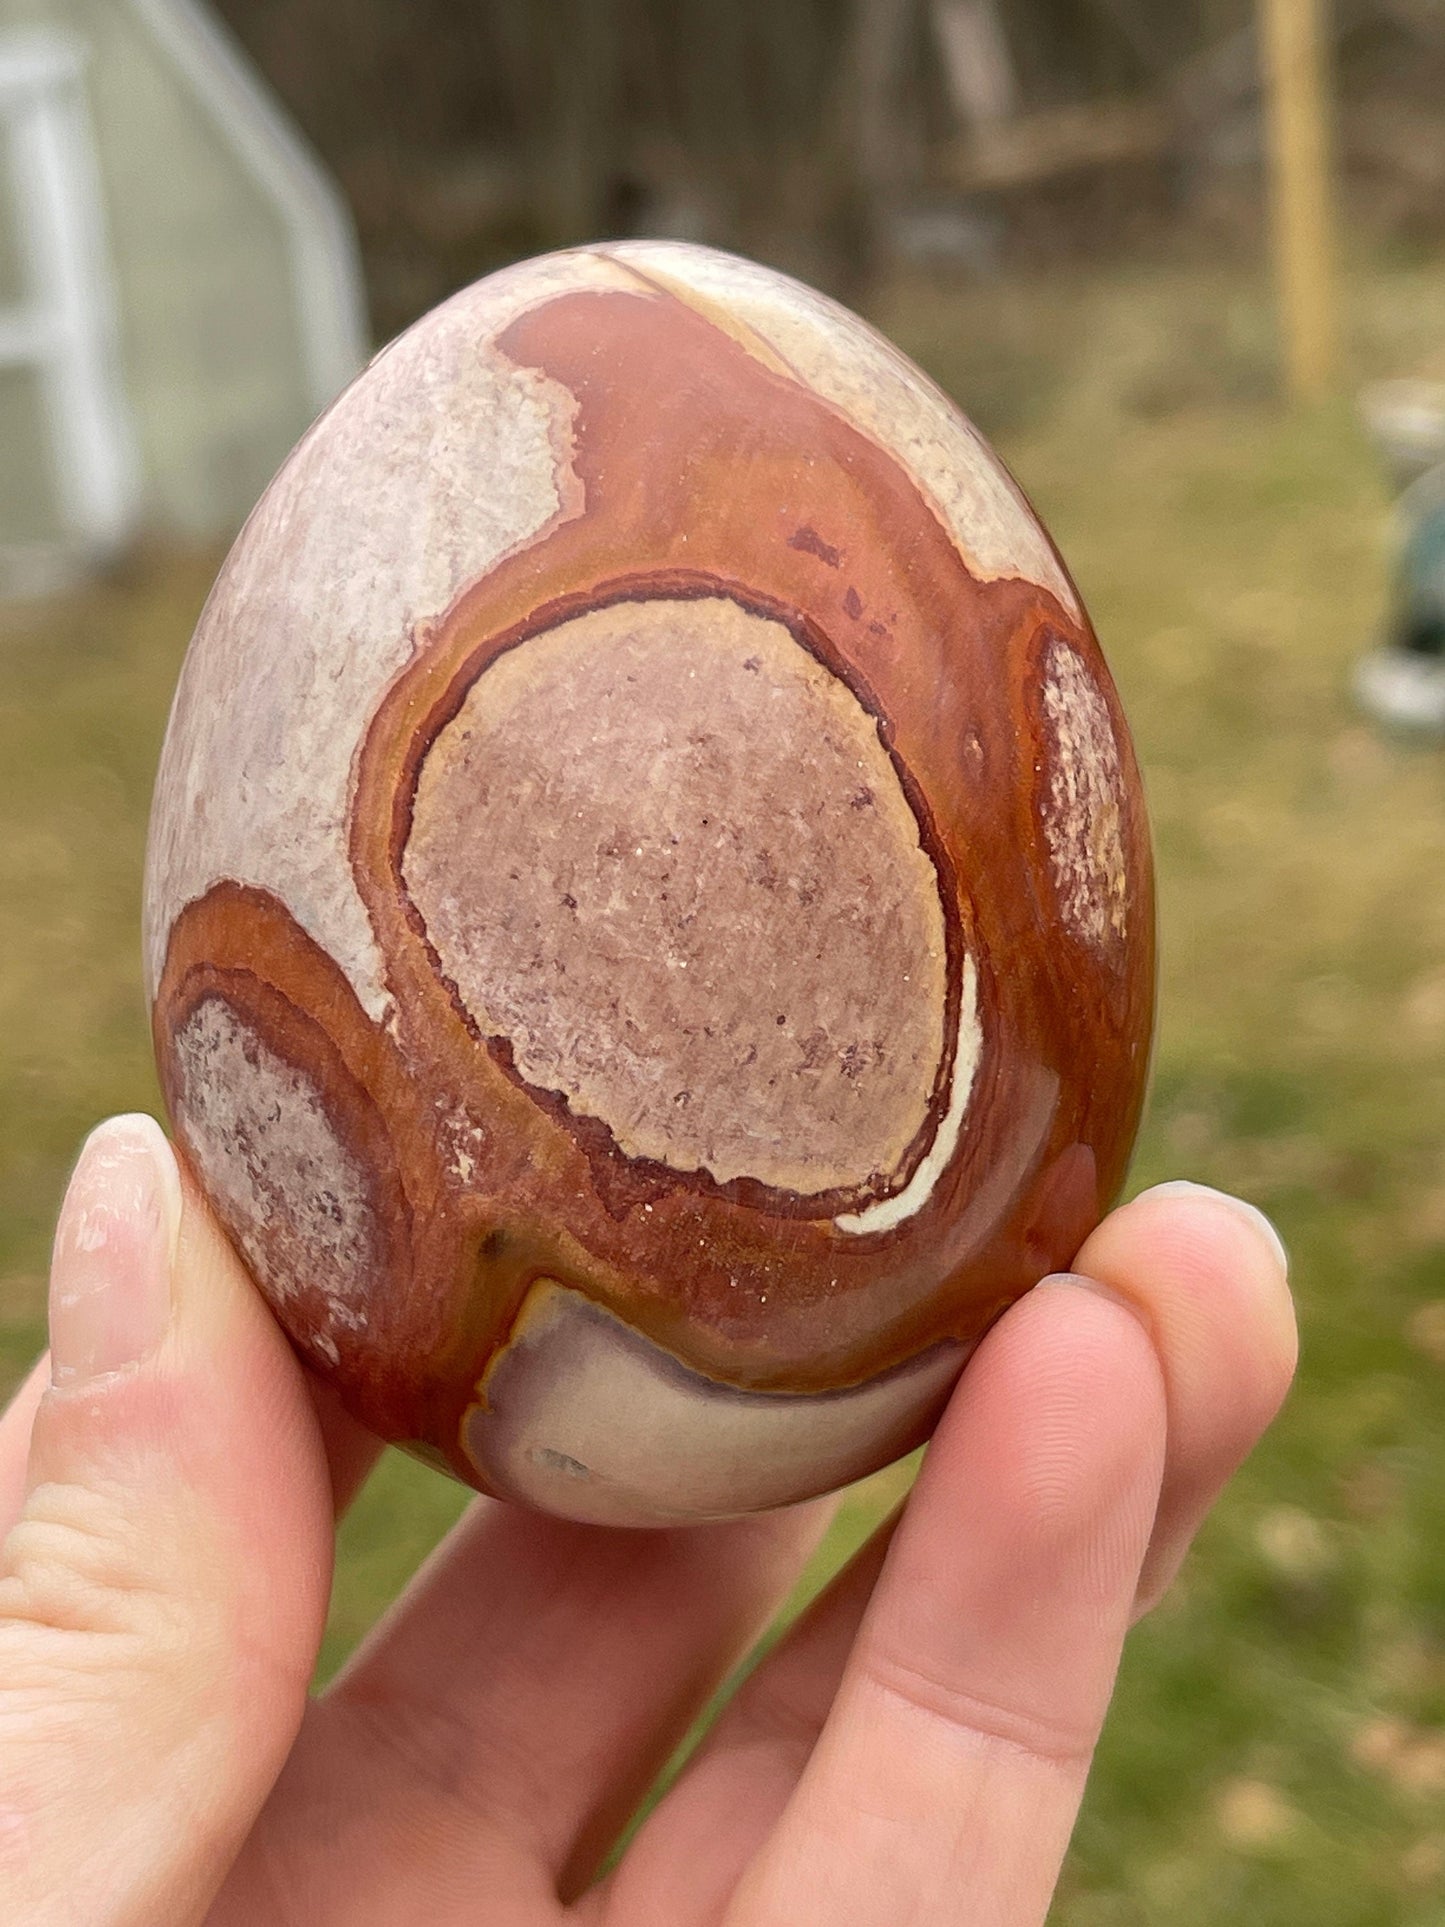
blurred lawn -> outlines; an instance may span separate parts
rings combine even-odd
[[[1130,708],[1152,798],[1162,882],[1163,1014],[1153,1104],[1133,1182],[1185,1173],[1245,1192],[1274,1214],[1292,1249],[1306,1332],[1302,1383],[1283,1420],[1211,1524],[1174,1598],[1134,1638],[1056,1918],[1065,1927],[1206,1927],[1233,1916],[1257,1927],[1436,1927],[1445,1917],[1445,784],[1445,754],[1382,742],[1350,710],[1347,669],[1379,619],[1385,494],[1347,407],[1292,420],[1272,406],[1269,317],[1258,287],[1225,271],[1177,268],[1091,278],[1040,276],[984,290],[895,289],[879,317],[992,430],[1044,513],[1080,581]],[[107,1110],[155,1103],[137,968],[139,871],[150,779],[172,678],[215,560],[149,556],[118,581],[58,604],[0,614],[0,1370],[13,1379],[39,1345],[48,1232],[68,1164],[87,1124]],[[325,1665],[332,1668],[462,1504],[445,1482],[391,1456],[347,1522]],[[1359,275],[1353,329],[1359,373],[1445,372],[1445,268],[1398,261]],[[897,1470],[853,1495],[811,1586],[903,1488]]]

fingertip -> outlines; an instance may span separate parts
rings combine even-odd
[[[1297,1362],[1298,1336],[1282,1244],[1272,1225],[1252,1205],[1201,1185],[1174,1183],[1154,1187],[1113,1213],[1094,1231],[1077,1256],[1077,1266],[1138,1306],[1155,1339],[1168,1398],[1168,1458],[1155,1531],[1140,1587],[1139,1604],[1145,1610],[1166,1590],[1204,1516],[1275,1417],[1287,1396]]]
[[[1088,1294],[1094,1299],[1111,1305],[1129,1316],[1132,1323],[1152,1339],[1153,1327],[1145,1306],[1139,1299],[1116,1289],[1104,1280],[1080,1271],[1067,1271],[1048,1274],[1038,1282],[1033,1291],[1046,1294],[1057,1291]]]
[[[1122,1484],[1145,1489],[1151,1518],[1164,1456],[1167,1402],[1158,1350],[1136,1303],[1090,1276],[1051,1274],[1004,1316],[988,1335],[968,1369],[930,1452],[936,1478],[941,1458],[979,1486],[1068,1509],[1086,1489],[1102,1496]]]
[[[53,1385],[58,1387],[81,1384],[139,1367],[163,1343],[172,1320],[174,1270],[181,1201],[175,1161],[163,1133],[148,1115],[115,1116],[95,1128],[86,1139],[68,1183],[58,1219],[49,1273],[48,1320]]]
[[[1137,1202],[1179,1201],[1187,1207],[1199,1205],[1207,1211],[1223,1211],[1248,1228],[1262,1243],[1287,1282],[1289,1271],[1289,1255],[1281,1234],[1270,1218],[1255,1204],[1213,1187],[1192,1180],[1180,1179],[1160,1183],[1141,1193]]]
[[[1140,1306],[1142,1315],[1167,1346],[1171,1328],[1181,1336],[1207,1333],[1210,1343],[1224,1337],[1248,1357],[1266,1392],[1275,1388],[1270,1417],[1287,1390],[1297,1364],[1299,1340],[1286,1246],[1272,1222],[1256,1206],[1222,1191],[1188,1181],[1172,1181],[1149,1188],[1105,1219],[1080,1249],[1075,1266]]]
[[[1004,1315],[980,1346],[940,1427],[889,1552],[865,1624],[865,1635],[892,1653],[928,1657],[929,1675],[970,1675],[969,1691],[990,1706],[1010,1706],[1079,1734],[1092,1734],[1102,1713],[1155,1520],[1166,1454],[1166,1396],[1159,1356],[1135,1309],[1085,1278],[1052,1275]]]

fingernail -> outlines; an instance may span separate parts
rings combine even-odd
[[[1150,1321],[1143,1307],[1133,1299],[1102,1281],[1082,1273],[1062,1272],[1050,1274],[1037,1282],[1036,1291],[1063,1288],[1086,1291],[1126,1310],[1147,1331],[1152,1331]]]
[[[1187,1197],[1205,1198],[1227,1207],[1248,1223],[1264,1240],[1287,1279],[1289,1270],[1288,1252],[1280,1234],[1272,1222],[1258,1207],[1223,1191],[1187,1180],[1174,1180],[1154,1186],[1142,1196]]]
[[[159,1126],[148,1116],[116,1117],[97,1128],[87,1140],[71,1178],[59,1217],[52,1261],[49,1308],[52,1384],[61,1386],[125,1369],[150,1355],[161,1343],[170,1318],[172,1271],[181,1215],[181,1193],[175,1158]]]

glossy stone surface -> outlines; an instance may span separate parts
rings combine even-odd
[[[147,947],[159,1068],[180,1145],[293,1341],[370,1425],[482,1488],[585,1519],[645,1524],[781,1504],[861,1475],[924,1438],[972,1345],[1001,1308],[1072,1254],[1121,1184],[1142,1101],[1153,1009],[1153,905],[1146,822],[1125,720],[1085,614],[1050,541],[986,443],[922,375],[858,320],[779,275],[696,248],[638,242],[524,263],[458,295],[385,351],[297,447],[222,569],[187,659],[159,773],[147,874]]]

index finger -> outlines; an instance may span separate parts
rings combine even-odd
[[[1078,1279],[1048,1281],[1004,1319],[981,1347],[941,1425],[892,1544],[824,1728],[786,1811],[738,1890],[726,1920],[735,1927],[824,1918],[834,1927],[957,1921],[964,1899],[970,1927],[1034,1927],[1044,1919],[1107,1707],[1157,1504],[1165,1456],[1166,1398],[1158,1358],[1142,1323],[1120,1302]]]
[[[1181,1181],[1155,1186],[1110,1215],[1089,1237],[1075,1259],[1075,1270],[1102,1282],[1137,1308],[1155,1342],[1163,1372],[1169,1411],[1169,1447],[1155,1529],[1142,1572],[1135,1614],[1149,1610],[1167,1590],[1214,1499],[1279,1411],[1292,1379],[1299,1347],[1284,1246],[1272,1224],[1255,1207],[1201,1185]]]

